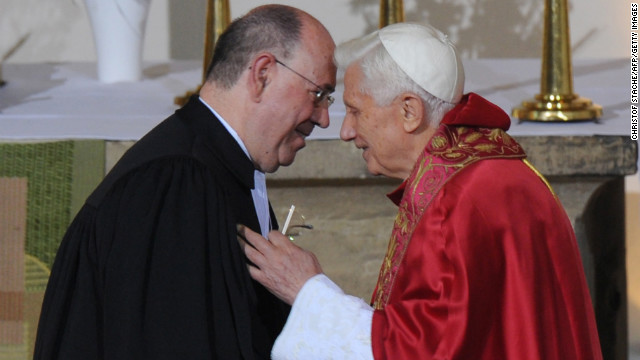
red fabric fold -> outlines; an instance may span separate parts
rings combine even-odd
[[[511,121],[509,115],[499,107],[475,93],[469,93],[464,96],[456,107],[447,113],[441,122],[441,124],[456,126],[467,126],[491,128],[499,128],[506,131],[510,128]]]
[[[418,159],[411,174],[397,190],[387,196],[400,207],[372,301],[375,310],[372,322],[372,349],[375,359],[439,359],[602,360],[593,308],[571,223],[558,200],[545,183],[522,159],[526,156],[521,147],[504,132],[510,125],[510,117],[498,107],[476,94],[470,93],[464,97],[459,105],[448,113]]]

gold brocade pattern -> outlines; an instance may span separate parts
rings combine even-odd
[[[382,309],[388,302],[392,292],[393,285],[413,233],[424,212],[446,182],[466,166],[479,160],[494,158],[526,158],[525,153],[518,143],[501,129],[476,128],[468,127],[450,127],[443,124],[431,139],[429,143],[419,158],[412,172],[405,182],[405,188],[399,208],[385,258],[382,264],[375,292],[373,296],[373,305],[375,309]]]

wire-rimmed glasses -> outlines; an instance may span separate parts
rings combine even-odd
[[[293,69],[276,58],[275,57],[275,62],[281,65],[287,69],[305,80],[315,86],[318,90],[314,91],[310,90],[311,93],[314,94],[314,104],[323,107],[328,108],[336,100],[330,95],[335,90],[331,89],[325,89],[315,83],[308,78]]]

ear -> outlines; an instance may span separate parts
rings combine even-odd
[[[248,82],[248,90],[253,100],[257,102],[260,102],[265,89],[272,79],[272,67],[277,64],[273,55],[268,53],[261,53],[254,57],[254,58],[250,64],[247,84]]]
[[[401,104],[401,114],[404,130],[408,133],[413,133],[423,125],[426,121],[425,107],[421,98],[411,93],[405,93],[400,96]]]

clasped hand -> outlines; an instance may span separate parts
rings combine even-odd
[[[243,225],[237,225],[237,238],[244,253],[250,261],[248,265],[249,272],[252,278],[260,283],[276,296],[285,302],[291,305],[307,280],[316,275],[322,273],[322,269],[315,255],[293,243],[289,238],[276,231],[271,231],[267,239]]]

